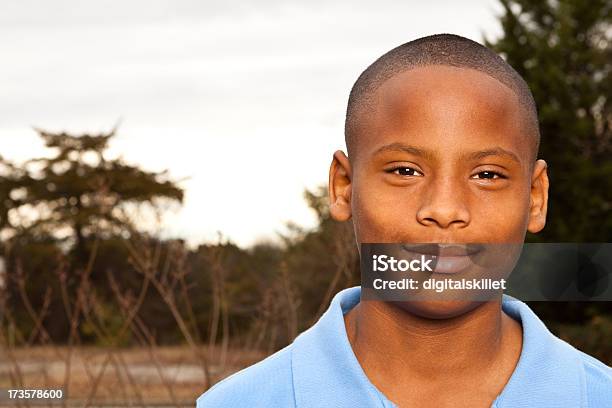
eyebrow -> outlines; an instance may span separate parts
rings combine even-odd
[[[432,151],[409,145],[397,142],[395,142],[383,146],[376,150],[373,154],[373,156],[386,152],[403,152],[422,157],[431,160],[435,158],[435,155]]]
[[[410,145],[407,145],[399,142],[395,142],[383,146],[377,149],[373,154],[374,156],[385,152],[402,152],[422,157],[429,160],[435,159],[436,155],[433,151]],[[473,152],[462,155],[463,159],[477,160],[492,156],[505,157],[520,164],[520,160],[516,154],[511,151],[498,147],[488,149]]]
[[[495,147],[493,148],[484,150],[470,153],[466,155],[467,159],[477,160],[492,156],[498,156],[505,157],[514,161],[520,164],[521,162],[519,158],[516,154],[511,151],[504,149],[500,147]]]

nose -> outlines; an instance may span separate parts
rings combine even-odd
[[[417,221],[424,226],[432,226],[444,229],[455,228],[463,228],[469,225],[470,221],[470,214],[463,189],[458,185],[457,181],[449,177],[432,180],[431,184],[426,187],[427,191],[422,195],[423,200],[417,212]]]

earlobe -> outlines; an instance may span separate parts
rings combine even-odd
[[[329,184],[330,214],[333,219],[340,222],[349,220],[352,216],[351,207],[351,185],[352,181],[351,172],[351,166],[347,156],[341,150],[337,150],[333,156],[329,174]]]
[[[536,233],[540,231],[544,228],[546,222],[549,182],[547,172],[547,165],[545,161],[540,159],[536,161],[533,171],[532,176],[530,196],[530,200],[529,217],[527,230],[532,233]]]

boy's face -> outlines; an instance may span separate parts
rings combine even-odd
[[[545,161],[533,161],[534,142],[527,133],[522,108],[514,92],[493,78],[476,70],[436,65],[416,68],[397,75],[386,81],[376,92],[373,111],[362,114],[351,161],[340,150],[335,153],[330,172],[331,216],[338,221],[353,219],[357,243],[522,243],[527,230],[537,232],[545,226],[548,184]]]

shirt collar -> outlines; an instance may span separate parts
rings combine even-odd
[[[352,350],[346,332],[343,316],[360,301],[360,287],[353,287],[342,291],[334,297],[329,307],[316,324],[296,338],[292,347],[292,365],[296,407],[328,406],[339,407],[393,407],[394,405],[369,381]]]
[[[575,350],[565,342],[553,335],[539,318],[525,303],[505,294],[502,300],[502,308],[510,316],[522,324],[523,332],[523,344],[518,364],[502,392],[497,398],[495,407],[533,407],[535,401],[538,406],[557,407],[583,407],[587,405],[586,386],[586,379],[582,365]]]
[[[292,347],[292,362],[293,380],[297,407],[323,406],[346,407],[396,407],[368,379],[353,352],[348,339],[343,316],[360,301],[361,288],[357,286],[340,291],[333,299],[330,306],[316,324],[296,338]],[[518,364],[509,381],[492,406],[497,408],[514,407],[532,407],[535,401],[542,406],[565,406],[580,407],[586,405],[586,388],[584,375],[575,357],[568,358],[568,345],[554,336],[526,304],[505,294],[501,303],[504,311],[523,325],[523,346]]]

